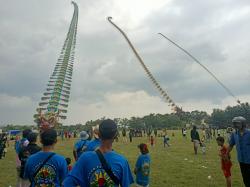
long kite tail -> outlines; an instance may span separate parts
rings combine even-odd
[[[163,34],[161,33],[157,33],[166,39],[174,45],[181,50],[191,58],[210,74],[220,85],[224,88],[226,92],[234,98],[238,104],[241,104],[240,100],[236,98],[236,97],[229,88],[226,87],[212,72],[205,66],[196,58],[190,53],[179,45],[169,38]]]
[[[147,67],[144,63],[142,59],[138,53],[129,39],[123,30],[117,26],[114,22],[111,21],[112,17],[107,17],[107,19],[114,27],[120,31],[120,32],[124,37],[128,43],[135,55],[139,61],[144,70],[151,81],[155,87],[159,92],[164,99],[165,102],[169,103],[172,109],[177,113],[182,111],[183,110],[174,103],[174,102],[167,93],[168,92],[164,91],[158,82],[154,77]]]

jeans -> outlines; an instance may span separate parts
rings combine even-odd
[[[239,163],[240,165],[241,172],[243,179],[243,181],[246,187],[250,187],[250,164],[243,163]]]

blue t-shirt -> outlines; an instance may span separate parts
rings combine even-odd
[[[98,148],[99,148],[101,143],[100,139],[95,139],[91,141],[88,143],[88,145],[86,151],[94,151]]]
[[[142,186],[147,186],[149,183],[150,166],[150,158],[149,154],[141,154],[138,158],[136,164],[136,171],[137,169],[136,178],[136,183]]]
[[[24,142],[28,139],[25,138],[21,138],[23,139],[17,141],[15,145],[15,150],[18,155],[22,147],[24,147],[24,144],[23,146]]]
[[[77,153],[77,154],[78,159],[85,150],[86,152],[87,146],[89,142],[88,140],[79,140],[79,141],[75,143],[74,147]]]
[[[81,156],[74,166],[73,169],[66,178],[64,182],[64,187],[75,187],[79,185],[82,187],[90,187],[88,186],[95,187],[117,187],[102,167],[101,162],[100,162],[96,152],[91,151],[83,154]],[[122,187],[129,187],[133,183],[133,179],[131,171],[128,163],[126,159],[122,156],[118,154],[113,151],[111,151],[104,154],[104,156],[108,164],[111,168],[114,174],[119,180]]]
[[[67,165],[66,161],[64,157],[57,154],[56,154],[52,157],[50,159],[39,171],[36,176],[35,179],[32,179],[34,174],[37,169],[42,163],[51,153],[52,152],[38,152],[38,153],[31,155],[28,159],[25,166],[24,177],[25,178],[32,180],[32,187],[37,186],[43,186],[43,185],[47,186],[51,186],[60,187],[64,179],[67,175],[68,170],[67,169]]]
[[[229,144],[232,148],[235,144],[236,145],[237,155],[238,161],[242,163],[250,164],[250,132],[249,130],[245,130],[245,131],[242,136],[241,136],[239,132],[236,132],[232,134],[229,142]]]

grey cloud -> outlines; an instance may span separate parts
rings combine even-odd
[[[75,63],[71,96],[71,100],[76,103],[87,104],[102,103],[106,93],[134,92],[144,89],[149,95],[158,96],[158,94],[147,78],[134,55],[121,34],[106,21],[106,16],[114,16],[114,21],[125,31],[138,50],[145,62],[161,85],[165,88],[177,103],[192,100],[192,102],[206,100],[217,104],[221,103],[223,98],[228,96],[220,86],[202,69],[188,57],[157,34],[159,32],[165,34],[188,50],[204,63],[213,72],[237,95],[249,95],[249,73],[248,63],[250,56],[248,51],[249,41],[248,37],[249,29],[250,14],[245,10],[245,15],[227,20],[228,16],[238,12],[250,6],[248,1],[236,2],[232,0],[208,1],[172,1],[161,8],[152,12],[139,23],[134,26],[128,26],[132,18],[127,10],[121,10],[127,17],[121,18],[121,14],[115,14],[114,5],[115,1],[106,1],[78,1],[80,10]],[[36,1],[29,0],[24,2],[18,1],[1,2],[6,5],[0,7],[0,30],[5,32],[0,32],[0,93],[15,97],[28,96],[33,103],[29,106],[33,111],[41,96],[49,76],[52,72],[67,32],[73,11],[70,1]],[[28,112],[23,115],[28,117]],[[26,108],[26,112],[32,110]]]

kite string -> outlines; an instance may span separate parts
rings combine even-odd
[[[225,89],[227,93],[233,97],[237,102],[239,104],[241,103],[239,99],[236,98],[236,97],[229,88],[226,87],[214,74],[205,66],[196,58],[186,50],[176,43],[163,34],[161,33],[157,33],[159,34],[173,44],[180,49],[190,57],[197,63],[207,71],[221,86]]]

